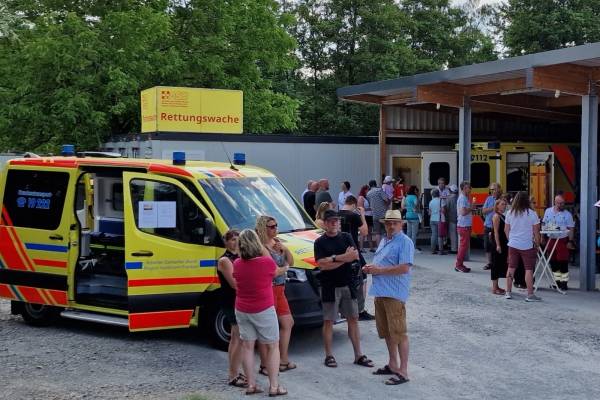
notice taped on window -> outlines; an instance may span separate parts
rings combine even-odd
[[[172,201],[140,201],[138,207],[138,222],[139,228],[176,228],[176,202]]]

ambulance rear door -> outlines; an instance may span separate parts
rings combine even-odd
[[[422,152],[421,173],[422,178],[421,187],[421,191],[423,195],[424,225],[429,225],[429,220],[427,211],[429,202],[431,199],[431,190],[437,187],[437,183],[439,178],[443,177],[448,185],[453,184],[457,184],[458,175],[457,152],[453,151],[443,151],[438,152]]]
[[[203,292],[212,284],[218,283],[216,268],[218,254],[217,237],[212,218],[206,209],[182,182],[169,177],[141,173],[123,172],[125,236],[125,264],[128,280],[129,330],[134,331],[187,327]]]
[[[0,226],[0,296],[25,303],[28,312],[33,315],[37,312],[41,317],[43,309],[33,305],[67,306],[68,275],[74,265],[78,250],[74,209],[75,184],[77,171],[74,164],[72,168],[59,168],[21,165],[13,166],[6,172]]]

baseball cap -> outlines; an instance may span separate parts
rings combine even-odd
[[[386,176],[384,180],[384,183],[389,183],[393,182],[393,180],[391,176]]]
[[[325,221],[333,218],[338,219],[340,218],[338,214],[335,210],[326,210],[323,215],[323,220]]]

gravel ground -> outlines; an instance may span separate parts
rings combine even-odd
[[[335,354],[340,366],[336,369],[324,368],[320,329],[300,331],[294,333],[291,354],[299,369],[282,374],[282,381],[290,392],[289,399],[326,399],[331,398],[364,399],[399,397],[416,399],[503,399],[515,397],[529,399],[599,399],[600,393],[600,292],[586,293],[573,290],[565,296],[546,290],[540,292],[543,302],[530,304],[523,301],[524,295],[518,293],[512,301],[489,293],[489,274],[481,270],[483,257],[475,253],[472,274],[464,275],[452,271],[452,256],[417,255],[412,294],[408,305],[409,331],[411,340],[410,383],[396,387],[384,386],[382,378],[371,375],[369,369],[352,365],[352,354],[344,323],[335,327]],[[130,334],[124,330],[100,325],[64,320],[52,327],[36,328],[28,326],[17,316],[11,316],[8,302],[0,299],[0,399],[240,399],[245,397],[241,391],[225,385],[226,354],[210,348],[195,330],[170,331]],[[385,365],[387,354],[383,341],[377,339],[374,322],[361,322],[363,351],[380,366]],[[265,386],[267,382],[262,376],[259,381]]]

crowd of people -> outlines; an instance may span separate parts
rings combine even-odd
[[[350,182],[342,182],[336,203],[329,192],[329,180],[309,181],[302,199],[307,212],[323,232],[314,243],[314,259],[319,268],[320,292],[324,322],[322,332],[325,356],[323,364],[333,369],[338,366],[333,350],[333,324],[341,317],[346,319],[349,338],[354,352],[354,364],[369,368],[376,366],[361,349],[359,320],[375,320],[378,336],[385,340],[389,355],[388,363],[374,371],[374,375],[389,375],[386,385],[396,385],[408,382],[408,360],[409,344],[406,323],[406,303],[409,296],[414,254],[421,251],[417,248],[417,233],[423,220],[422,199],[416,186],[405,187],[403,181],[385,177],[381,187],[373,180],[361,188],[357,198],[352,194]],[[294,321],[285,294],[285,283],[289,266],[293,264],[293,255],[277,237],[278,225],[275,217],[258,216],[255,228],[241,231],[230,230],[224,236],[226,251],[218,262],[218,273],[221,284],[221,306],[232,327],[229,348],[229,385],[244,388],[248,395],[264,392],[256,381],[255,350],[257,346],[260,360],[258,373],[269,377],[269,396],[287,395],[287,391],[280,383],[278,374],[298,368],[289,358],[288,350]],[[520,267],[524,270],[523,284],[527,290],[526,301],[531,302],[542,300],[534,294],[533,275],[538,249],[543,239],[540,234],[540,222],[557,232],[550,239],[555,250],[551,263],[557,284],[563,290],[567,290],[569,249],[573,247],[574,217],[564,209],[565,199],[559,193],[541,221],[532,207],[532,200],[526,192],[518,192],[512,200],[503,194],[501,186],[494,182],[480,212],[485,219],[485,250],[492,283],[492,293],[512,299],[512,287]],[[473,203],[470,182],[461,182],[460,189],[440,178],[437,187],[432,190],[427,209],[431,230],[431,253],[445,255],[447,246],[456,257],[455,271],[466,273],[471,271],[464,263],[468,256],[473,215],[477,210]],[[375,317],[365,310],[366,278],[369,274],[373,276],[369,294],[374,297]],[[372,262],[368,264],[362,254],[368,249],[374,253]],[[506,278],[506,289],[500,288],[500,278]]]
[[[309,181],[302,197],[304,208],[309,213],[316,213],[316,225],[325,230],[323,215],[326,210],[344,210],[342,217],[342,227],[347,226],[344,230],[353,234],[361,252],[370,251],[374,252],[381,240],[383,225],[379,222],[387,210],[401,210],[405,232],[412,241],[417,254],[423,251],[417,244],[418,234],[427,216],[429,221],[431,254],[456,254],[454,269],[458,272],[468,273],[472,270],[464,264],[469,254],[474,214],[480,214],[484,220],[483,242],[486,255],[484,270],[489,270],[492,282],[492,293],[510,298],[513,294],[499,286],[498,279],[505,278],[508,272],[511,282],[506,285],[510,289],[513,285],[528,290],[528,302],[540,299],[532,293],[532,285],[527,282],[537,259],[537,248],[541,242],[550,241],[550,248],[554,247],[554,240],[558,241],[551,263],[557,285],[562,290],[568,290],[568,263],[570,251],[574,249],[574,223],[572,214],[564,209],[565,198],[559,193],[554,200],[554,206],[547,209],[542,220],[538,218],[531,235],[523,225],[522,213],[528,214],[530,223],[536,218],[535,199],[520,191],[512,198],[503,191],[500,183],[491,183],[488,195],[480,209],[474,204],[475,198],[471,196],[471,184],[466,181],[457,186],[447,185],[446,178],[440,177],[435,188],[430,191],[430,200],[425,204],[423,196],[416,185],[405,185],[403,179],[386,176],[379,187],[374,179],[362,187],[357,198],[352,195],[350,182],[342,182],[336,204],[329,192],[329,180]],[[535,239],[540,223],[556,226],[560,231],[557,237]],[[356,214],[363,223],[345,224],[349,212]],[[514,271],[510,268],[511,262],[516,263]],[[519,235],[526,237],[524,241],[519,239]],[[350,206],[345,205],[348,198]],[[508,234],[512,230],[512,238]]]

